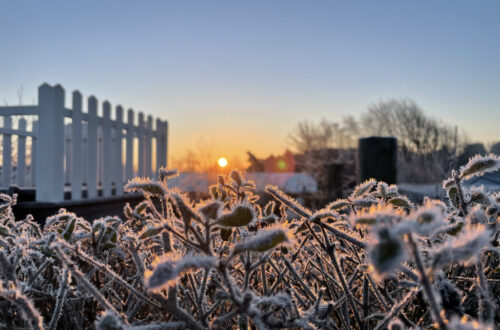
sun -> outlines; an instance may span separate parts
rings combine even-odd
[[[223,168],[227,166],[228,162],[226,158],[222,157],[218,159],[218,165]]]

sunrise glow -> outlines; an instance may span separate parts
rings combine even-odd
[[[227,159],[223,157],[222,157],[218,159],[218,165],[222,168],[226,167],[228,163]]]

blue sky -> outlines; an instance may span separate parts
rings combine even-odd
[[[0,1],[0,103],[17,104],[16,91],[23,85],[25,103],[31,103],[36,96],[36,88],[41,82],[60,83],[69,91],[77,88],[85,95],[94,94],[100,99],[160,116],[170,122],[170,155],[178,156],[187,147],[193,147],[200,136],[212,141],[218,155],[244,155],[246,150],[255,151],[259,156],[282,151],[286,146],[285,139],[289,130],[301,119],[319,120],[323,117],[336,121],[348,114],[357,115],[379,99],[411,97],[428,112],[466,130],[472,140],[492,141],[500,139],[500,1],[374,1],[368,2],[288,1],[113,1]]]

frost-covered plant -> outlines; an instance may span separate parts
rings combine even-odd
[[[15,198],[1,194],[0,220],[0,328],[63,329],[207,329],[274,329],[279,328],[312,329],[395,329],[436,327],[444,329],[491,328],[500,321],[497,297],[500,290],[499,230],[500,196],[486,192],[482,187],[464,188],[461,179],[484,173],[498,166],[498,159],[491,156],[475,158],[443,184],[450,198],[447,202],[427,200],[421,205],[415,205],[399,193],[396,186],[370,180],[359,185],[348,198],[332,202],[319,210],[310,210],[271,185],[265,189],[277,200],[262,205],[253,185],[235,171],[210,188],[210,197],[201,201],[191,201],[180,190],[169,188],[169,180],[178,172],[161,169],[157,179],[133,179],[126,187],[131,191],[141,191],[146,199],[133,207],[126,204],[123,217],[106,217],[90,222],[64,210],[49,218],[42,229],[31,217],[16,221],[11,213]]]

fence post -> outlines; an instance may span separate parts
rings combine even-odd
[[[18,144],[17,167],[17,184],[21,187],[26,187],[26,182],[25,178],[26,176],[26,135],[18,135]],[[26,119],[22,118],[19,121],[19,130],[21,134],[26,133]]]
[[[44,175],[37,175],[36,180],[36,201],[59,202],[64,199],[64,95],[64,89],[59,85],[52,87],[45,83],[39,87],[39,120],[36,155],[36,172]]]
[[[87,198],[97,198],[97,129],[98,125],[97,110],[97,100],[94,96],[88,97],[88,139],[87,143],[88,153],[88,169],[87,192]]]
[[[12,155],[12,139],[11,134],[3,134],[3,147],[2,170],[2,186],[3,186],[8,188],[11,182],[11,177]],[[3,128],[10,129],[12,128],[12,118],[9,116],[4,116]]]
[[[71,200],[78,200],[82,198],[83,173],[82,158],[82,94],[78,91],[74,91],[72,97],[72,159],[71,163],[72,167],[71,174]]]
[[[373,178],[379,181],[384,181],[389,184],[395,184],[397,179],[397,139],[393,137],[367,137],[365,138],[360,138],[358,144],[357,169],[358,183],[362,182],[368,179]]]
[[[152,121],[153,120],[151,115],[150,114],[147,118],[146,130],[145,135],[145,176],[152,178]]]
[[[103,168],[103,176],[101,180],[103,192],[103,197],[107,197],[111,196],[112,185],[113,179],[113,167],[112,151],[111,144],[112,146],[111,135],[111,104],[106,100],[103,104],[103,123],[102,127],[103,137],[103,156],[101,161]]]
[[[123,140],[123,108],[120,106],[116,106],[116,115],[115,138],[115,145],[116,153],[115,158],[116,156],[115,163],[116,170],[115,187],[115,195],[123,195],[123,159],[122,161],[123,154],[122,150]]]
[[[36,181],[36,165],[35,167],[36,161],[37,144],[38,128],[38,121],[34,121],[32,125],[32,129],[33,135],[31,141],[30,165],[30,177],[31,181],[30,183],[32,187],[36,187],[35,183]]]
[[[132,109],[128,109],[128,113],[126,139],[126,179],[128,180],[134,177],[133,159],[134,141],[134,113]]]
[[[137,130],[138,128],[138,135],[137,133],[138,139],[138,177],[144,177],[145,175],[145,141],[144,130],[145,132],[144,125],[144,115],[141,111],[139,114],[138,121],[139,119]]]

